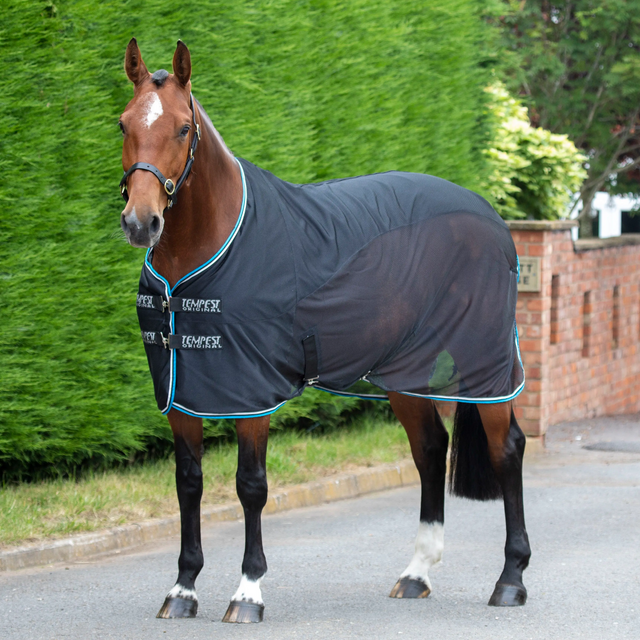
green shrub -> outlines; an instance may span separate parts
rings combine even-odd
[[[169,68],[176,40],[181,37],[192,50],[193,89],[233,151],[291,181],[310,181],[396,168],[433,173],[477,190],[487,175],[481,150],[487,137],[484,51],[486,32],[478,14],[483,4],[474,0],[388,2],[380,0],[257,1],[177,0],[4,0],[0,25],[0,58],[4,76],[0,104],[0,296],[4,313],[0,334],[0,380],[4,397],[0,409],[0,464],[3,477],[44,473],[66,473],[81,465],[105,466],[147,451],[167,451],[171,432],[156,408],[133,306],[143,254],[124,243],[117,223],[122,204],[117,187],[121,174],[118,117],[133,93],[122,68],[125,45],[135,34],[149,69]],[[276,424],[291,424],[303,416],[309,423],[333,418],[358,404],[315,392],[291,403],[274,418]],[[207,429],[212,436],[225,430],[213,423]]]
[[[502,83],[496,81],[486,89],[491,98],[489,109],[495,124],[493,140],[485,153],[493,168],[485,187],[488,198],[501,216],[506,219],[528,218],[533,219],[558,219],[568,214],[570,201],[579,190],[587,175],[584,165],[587,159],[565,135],[554,134],[547,130],[531,126],[526,108],[517,100],[511,97]]]

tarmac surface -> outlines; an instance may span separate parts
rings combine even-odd
[[[445,527],[445,553],[443,563],[430,571],[434,591],[425,601],[388,599],[389,591],[411,558],[418,517],[419,487],[403,488],[265,517],[263,529],[269,572],[263,583],[265,621],[259,625],[232,625],[219,622],[239,581],[244,539],[242,522],[218,523],[203,530],[206,565],[197,583],[200,605],[196,620],[158,620],[154,617],[176,576],[179,539],[169,539],[133,552],[85,562],[0,574],[0,639],[196,639],[416,638],[510,639],[640,638],[640,416],[593,419],[550,428],[546,453],[525,460],[525,507],[533,557],[524,578],[530,597],[525,607],[504,609],[486,606],[503,564],[504,518],[501,503],[479,503],[448,497]],[[595,444],[607,450],[584,449]]]

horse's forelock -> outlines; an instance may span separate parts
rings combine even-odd
[[[165,82],[169,75],[169,72],[164,69],[160,69],[153,73],[151,77],[152,82],[159,88],[163,86]]]

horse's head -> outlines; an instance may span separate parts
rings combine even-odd
[[[196,132],[190,102],[190,89],[191,63],[189,49],[179,40],[173,59],[173,75],[162,69],[150,75],[145,65],[136,41],[132,39],[128,45],[125,57],[125,72],[134,85],[134,96],[127,106],[119,122],[124,137],[122,162],[125,172],[129,171],[135,163],[141,163],[123,179],[122,187],[127,203],[121,215],[121,225],[130,244],[136,247],[152,247],[158,242],[164,227],[164,210],[172,204],[172,195],[190,157]]]

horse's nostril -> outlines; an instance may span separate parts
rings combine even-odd
[[[159,231],[160,227],[160,217],[156,215],[154,215],[151,222],[150,227],[150,231],[152,235],[154,235]]]
[[[122,230],[126,232],[127,230],[127,224],[125,219],[125,215],[126,214],[122,213],[120,222]]]

